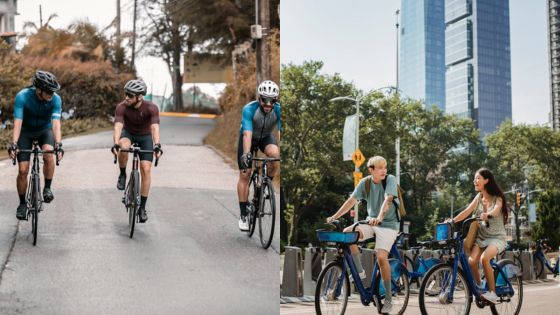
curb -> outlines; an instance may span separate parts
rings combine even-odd
[[[284,304],[302,302],[314,302],[314,296],[305,296],[301,297],[281,297],[280,300],[280,304]]]
[[[160,116],[173,117],[193,117],[207,119],[213,119],[218,115],[212,114],[202,114],[184,113],[164,112],[160,112],[159,114]]]

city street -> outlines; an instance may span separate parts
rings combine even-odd
[[[545,282],[528,284],[524,284],[523,289],[523,299],[522,308],[520,314],[552,314],[557,312],[558,306],[558,297],[560,293],[560,279],[557,279]],[[299,302],[293,303],[280,304],[280,314],[285,315],[310,315],[315,314],[314,302]],[[357,295],[353,295],[349,301],[345,314],[352,315],[366,315],[378,314],[371,303],[368,307],[362,305]],[[409,314],[414,315],[421,314],[419,307],[417,294],[411,294],[405,314]],[[491,312],[489,308],[480,309],[473,303],[471,306],[470,314],[490,314]],[[553,277],[549,275],[549,280]]]
[[[133,239],[128,237],[128,217],[121,200],[123,193],[116,188],[118,169],[109,150],[112,144],[112,131],[63,140],[66,154],[56,171],[53,183],[54,201],[44,205],[44,211],[40,214],[37,246],[32,246],[31,223],[25,221],[17,222],[15,215],[18,199],[15,187],[17,168],[8,160],[0,161],[0,204],[0,314],[278,314],[279,236],[278,220],[272,247],[265,251],[261,248],[257,233],[250,239],[238,230],[237,221],[239,210],[236,191],[237,173],[220,155],[202,143],[203,137],[214,127],[214,121],[206,119],[161,117],[161,141],[164,152],[158,167],[152,169],[152,187],[147,204],[149,220],[144,224],[137,224]]]

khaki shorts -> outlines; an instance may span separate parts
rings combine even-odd
[[[399,231],[389,228],[385,228],[377,226],[371,226],[367,224],[359,224],[356,229],[359,229],[362,233],[364,237],[361,240],[372,238],[375,234],[376,238],[376,242],[375,249],[376,250],[382,249],[390,253],[391,248],[395,241]]]

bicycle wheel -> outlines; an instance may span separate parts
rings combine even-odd
[[[515,315],[519,314],[521,307],[523,298],[522,275],[519,267],[511,260],[503,260],[498,263],[498,265],[513,288],[513,291],[510,290],[505,278],[497,269],[494,270],[494,274],[496,281],[496,293],[500,298],[500,302],[494,305],[491,305],[491,310],[493,315],[504,314],[510,314]]]
[[[542,261],[538,256],[534,255],[533,257],[534,269],[535,275],[537,279],[540,278],[543,272],[544,268],[543,262]]]
[[[458,269],[458,273],[456,279],[455,287],[453,291],[453,299],[449,300],[449,293],[452,287],[451,282],[453,274],[453,265],[442,263],[431,268],[424,277],[419,292],[419,306],[422,314],[469,314],[472,301],[472,296],[462,269]]]
[[[315,309],[317,315],[328,314],[344,314],[348,302],[348,298],[350,291],[350,284],[348,274],[343,271],[341,262],[337,261],[333,261],[326,265],[319,275],[315,292]]]
[[[389,263],[391,267],[391,273],[392,291],[391,289],[392,298],[391,298],[393,306],[392,311],[388,314],[403,314],[407,307],[410,294],[409,281],[407,275],[403,272],[405,268],[403,264],[401,264],[399,260],[393,259],[389,259]],[[382,280],[380,271],[376,274],[375,285],[375,292],[377,292],[380,302],[378,306],[378,310],[382,309],[384,300],[387,293],[387,291]],[[396,290],[394,287],[396,284]]]
[[[249,185],[249,205],[247,209],[247,215],[246,219],[248,223],[248,229],[247,233],[248,237],[252,237],[255,230],[256,220],[256,214],[258,211],[259,201],[258,194],[258,190],[256,186],[256,175],[257,174],[253,173]]]
[[[515,256],[514,254],[514,263],[518,266],[519,266],[521,273],[522,275],[523,273],[523,265],[521,260],[519,256]]]
[[[39,176],[33,176],[33,180],[32,209],[31,210],[32,221],[32,225],[33,245],[35,246],[37,241],[38,233],[38,216],[41,205],[40,196],[39,194],[40,190],[40,180]]]
[[[127,198],[128,198],[129,227],[129,237],[131,238],[133,237],[136,220],[137,216],[137,212],[139,205],[138,197],[139,193],[139,175],[137,171],[133,171],[130,178],[128,194]]]
[[[272,241],[274,232],[276,206],[275,201],[275,194],[273,184],[267,178],[263,183],[261,190],[259,205],[259,210],[257,214],[259,222],[259,235],[262,247],[266,249],[269,247]]]

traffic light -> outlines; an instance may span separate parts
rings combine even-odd
[[[517,192],[516,195],[516,204],[518,208],[521,204],[521,193]]]

